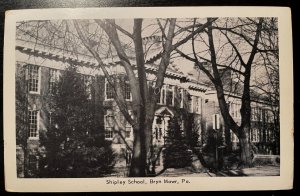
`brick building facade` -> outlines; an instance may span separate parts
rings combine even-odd
[[[34,48],[23,41],[18,41],[16,48],[16,80],[21,80],[20,85],[24,91],[25,101],[21,103],[24,112],[23,118],[24,126],[17,126],[17,129],[25,129],[25,140],[17,142],[17,150],[18,174],[20,178],[24,176],[22,167],[26,164],[29,170],[33,172],[38,168],[38,159],[37,152],[42,150],[39,144],[39,133],[42,131],[47,131],[47,126],[51,121],[51,110],[50,101],[53,91],[53,87],[66,67],[70,65],[79,65],[79,71],[82,76],[91,100],[95,106],[97,126],[107,140],[111,141],[113,149],[120,155],[116,166],[124,166],[124,162],[122,158],[126,152],[126,146],[118,133],[120,129],[124,131],[123,136],[129,145],[132,145],[133,137],[133,133],[131,125],[125,120],[114,101],[112,91],[103,74],[100,70],[90,67],[96,62],[90,57],[83,55],[76,59],[60,52],[55,49],[43,48],[44,47]],[[171,64],[167,70],[164,81],[164,84],[160,92],[160,98],[158,102],[152,127],[153,140],[153,144],[160,145],[164,145],[167,132],[170,120],[175,114],[181,117],[181,129],[189,136],[189,131],[193,129],[192,124],[197,125],[197,129],[199,136],[198,142],[199,146],[203,146],[207,144],[207,137],[212,131],[213,127],[212,123],[216,113],[220,123],[219,130],[224,140],[224,144],[231,144],[233,150],[238,149],[238,140],[234,134],[227,130],[221,117],[215,92],[211,85],[202,83],[196,77],[199,73],[196,69],[190,74],[184,74],[177,69]],[[250,141],[258,146],[261,153],[277,153],[268,148],[264,144],[272,142],[275,138],[273,124],[269,107],[265,102],[253,101],[252,129],[250,135]],[[123,68],[117,63],[112,62],[107,64],[112,73],[120,76],[122,87],[127,104],[130,112],[131,102],[130,86],[126,83],[126,79]],[[238,123],[240,119],[239,114],[239,107],[240,101],[239,97],[228,93],[227,98],[231,114]],[[157,69],[154,62],[146,64],[147,77],[149,89],[154,84],[155,80],[154,74]],[[22,145],[27,148],[21,148]],[[21,131],[17,130],[17,134]]]

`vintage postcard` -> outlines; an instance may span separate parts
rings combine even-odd
[[[289,8],[276,7],[189,7],[98,8],[15,10],[6,12],[4,58],[4,129],[5,185],[7,191],[18,192],[82,192],[115,191],[191,191],[224,190],[268,190],[291,189],[293,185],[294,150],[293,125],[293,75],[291,14]]]

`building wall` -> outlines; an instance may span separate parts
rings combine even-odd
[[[234,150],[238,149],[238,140],[225,125],[223,118],[221,116],[216,95],[207,91],[209,87],[192,82],[186,78],[182,78],[175,75],[171,76],[167,75],[164,81],[164,85],[173,85],[173,104],[167,104],[165,99],[164,103],[158,103],[156,109],[156,116],[162,116],[168,119],[178,115],[182,120],[182,127],[188,139],[192,140],[192,131],[197,131],[199,135],[198,141],[198,145],[203,146],[209,145],[210,140],[216,133],[220,139],[217,145],[229,145]],[[46,131],[49,124],[51,105],[51,96],[49,93],[49,83],[50,69],[54,69],[62,71],[70,64],[57,59],[50,59],[37,56],[30,56],[24,52],[17,51],[16,74],[24,79],[25,87],[28,88],[26,77],[26,67],[30,64],[39,65],[39,85],[40,89],[39,93],[27,93],[27,109],[38,111],[38,132]],[[126,146],[119,132],[124,133],[126,122],[115,101],[106,97],[106,80],[101,72],[91,72],[83,68],[79,70],[81,74],[92,77],[91,90],[91,100],[94,104],[95,116],[95,125],[100,134],[106,135],[106,129],[105,118],[108,114],[114,116],[117,122],[112,126],[113,132],[113,138],[108,138],[112,143],[113,149],[117,152],[119,161],[116,165],[120,167],[124,166],[127,153]],[[252,121],[252,129],[257,129],[255,143],[263,153],[271,153],[263,145],[272,139],[272,122],[266,123],[265,116],[262,116],[261,122]],[[29,157],[35,156],[40,149],[38,137],[25,139],[27,140],[25,152],[18,151],[19,160],[25,160],[25,165],[36,165],[38,168],[38,162],[31,161]],[[219,114],[220,127],[216,132],[213,128],[213,115]],[[126,78],[124,75],[119,75],[121,87],[125,89]],[[132,146],[133,140],[132,130],[130,136],[126,140],[129,146]],[[147,75],[149,81],[154,80],[154,74],[149,72]],[[128,109],[131,110],[131,100],[127,100]],[[236,122],[240,122],[239,116],[234,116]],[[153,128],[153,137],[157,134]],[[250,139],[252,140],[254,134],[250,134]],[[233,103],[236,99],[228,99]],[[166,125],[163,136],[168,128]],[[152,127],[155,128],[155,119]],[[262,108],[263,104],[258,106]]]

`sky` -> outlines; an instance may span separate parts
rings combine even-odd
[[[214,37],[216,38],[214,41],[217,54],[217,59],[220,64],[228,62],[227,57],[229,57],[232,50],[229,44],[226,44],[226,38],[218,32],[214,30]],[[146,37],[154,35],[161,37],[161,33],[159,27],[157,23],[157,19],[144,19],[143,24],[142,37]],[[171,63],[176,64],[180,71],[186,74],[192,71],[194,66],[194,63],[181,57],[177,54],[171,56]],[[201,56],[205,58],[210,59],[210,55],[208,51],[207,40],[206,33],[201,33],[201,37],[197,37],[195,41],[195,49],[197,53],[201,51]],[[97,28],[97,25],[89,25],[88,28],[83,28],[85,31],[90,33],[91,35],[97,30],[98,35],[93,39],[96,41],[95,44],[102,45],[98,51],[103,55],[107,54],[108,45],[107,40],[102,42],[97,40],[103,39],[98,33],[102,31]],[[133,31],[133,19],[116,19],[116,24],[123,28],[130,33],[134,32]],[[236,42],[237,46],[239,46],[239,50],[244,52],[243,57],[246,62],[248,57],[248,53],[251,48],[246,46],[248,44]],[[189,41],[184,44],[178,48],[186,54],[192,54],[192,41]],[[175,32],[179,29],[179,26],[182,27],[192,24],[193,20],[191,19],[177,19],[176,23],[177,25]],[[129,45],[133,48],[133,44],[131,38],[119,32],[119,36],[122,43],[125,43]],[[173,44],[182,39],[186,37],[189,32],[185,32],[178,35],[173,39]],[[55,29],[45,26],[45,38],[50,40],[51,36],[49,32],[52,31],[55,33]],[[261,78],[264,74],[263,69],[257,69],[257,73],[253,74],[256,78]],[[84,50],[84,48],[80,42],[81,41],[76,41],[72,48],[70,50],[74,49],[78,50],[79,46]],[[71,32],[69,36],[72,37],[72,32],[77,31],[73,28],[72,30],[72,23],[70,20],[68,28]],[[147,60],[161,50],[161,47],[153,52],[149,53]],[[65,40],[56,39],[52,39],[51,43],[56,41],[55,45],[56,44],[62,44]],[[64,27],[60,21],[57,20],[56,27],[63,29]],[[207,19],[197,19],[197,22],[205,23]],[[163,26],[165,22],[165,19],[159,19]],[[218,24],[223,26],[222,18]],[[237,68],[241,65],[237,61]],[[44,32],[40,30],[39,35],[40,35]],[[223,38],[218,40],[218,37]],[[150,46],[153,48],[153,45]]]

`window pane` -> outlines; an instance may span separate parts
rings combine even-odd
[[[126,100],[130,100],[131,99],[131,95],[130,86],[128,83],[125,83],[124,90],[124,96]]]
[[[31,92],[38,92],[38,88],[39,76],[39,67],[36,65],[28,65],[28,74],[29,78],[28,83],[28,90]]]
[[[183,89],[180,89],[179,94],[179,98],[180,108],[183,108]]]
[[[106,127],[105,130],[105,138],[109,139],[113,138],[113,133],[112,128],[108,127]]]
[[[88,98],[89,99],[91,99],[92,95],[91,94],[92,89],[91,91],[92,87],[92,76],[90,76],[84,75],[83,78],[86,91]]]
[[[128,123],[125,128],[125,137],[128,138],[131,136],[131,132],[132,128],[130,124]]]
[[[29,163],[29,170],[34,171],[37,169],[37,159],[36,155],[29,155],[29,161],[28,159]]]
[[[55,94],[57,91],[57,83],[59,80],[59,74],[60,74],[59,70],[54,69],[50,69],[49,72],[49,94]]]
[[[200,98],[199,97],[195,97],[195,109],[197,113],[200,113]]]
[[[106,99],[113,99],[113,89],[112,89],[110,84],[107,82],[106,83]]]
[[[173,86],[169,85],[167,87],[167,91],[166,104],[169,105],[173,105],[173,98],[174,94],[173,90]]]
[[[37,137],[38,134],[37,133],[38,128],[37,125],[37,111],[29,111],[29,115],[28,113],[29,119],[29,137]]]
[[[192,112],[193,112],[192,104],[193,98],[191,95],[189,95],[188,106],[189,111]]]
[[[114,123],[113,118],[115,117],[107,115],[105,117],[105,138],[109,139],[113,138],[113,123],[114,125],[113,121]]]
[[[161,103],[160,101],[161,104],[165,104],[165,87],[163,86],[161,90]]]

